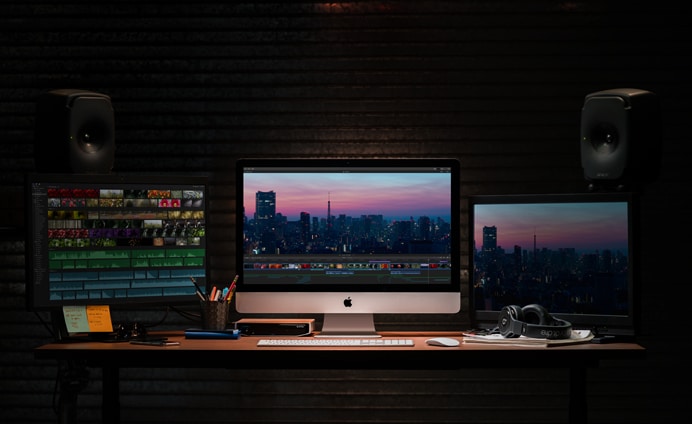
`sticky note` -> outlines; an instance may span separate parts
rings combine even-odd
[[[113,332],[110,310],[108,305],[82,305],[80,306],[63,306],[63,314],[68,333],[101,332]]]

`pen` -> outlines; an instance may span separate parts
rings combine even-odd
[[[144,345],[159,346],[171,346],[180,345],[180,343],[179,342],[163,340],[132,340],[131,339],[130,344]]]
[[[217,287],[213,285],[211,293],[208,300],[213,301],[216,299],[217,291]]]
[[[235,289],[235,285],[233,285],[229,291],[225,299],[229,304],[233,296]]]
[[[239,276],[237,273],[236,275],[230,286],[228,290],[228,292],[224,299],[228,302],[230,303],[231,300],[235,290],[236,284],[238,280]]]
[[[196,290],[197,295],[201,298],[200,299],[204,301],[208,299],[206,297],[204,294],[201,290],[196,281],[194,278],[195,277],[189,276],[190,279],[194,285]]]
[[[206,301],[206,298],[205,297],[200,291],[196,290],[196,293],[198,296],[202,301]]]

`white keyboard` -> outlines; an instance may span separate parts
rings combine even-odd
[[[391,347],[401,347],[414,346],[414,340],[410,339],[374,338],[298,338],[294,339],[259,339],[256,346],[265,347],[269,346],[290,347]]]

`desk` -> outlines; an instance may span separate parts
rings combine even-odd
[[[485,366],[490,362],[496,367],[516,368],[519,363],[521,367],[536,368],[569,368],[569,408],[568,415],[570,423],[587,423],[587,411],[586,374],[589,367],[597,367],[602,360],[644,359],[646,351],[642,346],[633,343],[583,344],[547,347],[534,347],[472,343],[463,343],[457,347],[434,347],[425,344],[425,339],[438,336],[462,338],[459,332],[416,333],[404,332],[382,332],[383,337],[411,338],[416,342],[413,347],[256,347],[258,336],[246,337],[236,340],[213,340],[185,339],[183,333],[179,332],[157,332],[151,336],[166,336],[172,341],[179,341],[181,345],[168,347],[136,345],[124,343],[79,342],[48,344],[35,349],[35,358],[40,359],[82,361],[90,367],[101,367],[103,372],[103,404],[102,415],[104,423],[118,423],[120,419],[119,402],[119,368],[180,368],[183,363],[192,368],[214,367],[217,363],[228,363],[231,369],[235,364],[244,367],[293,369],[455,369]],[[234,361],[227,361],[231,350]]]

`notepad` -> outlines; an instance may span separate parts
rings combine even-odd
[[[480,335],[464,333],[463,343],[480,343],[499,344],[521,346],[555,346],[571,344],[586,343],[591,341],[594,337],[593,333],[589,330],[571,330],[571,338],[561,339],[553,339],[535,338],[523,336],[515,338],[507,338],[499,334]]]

